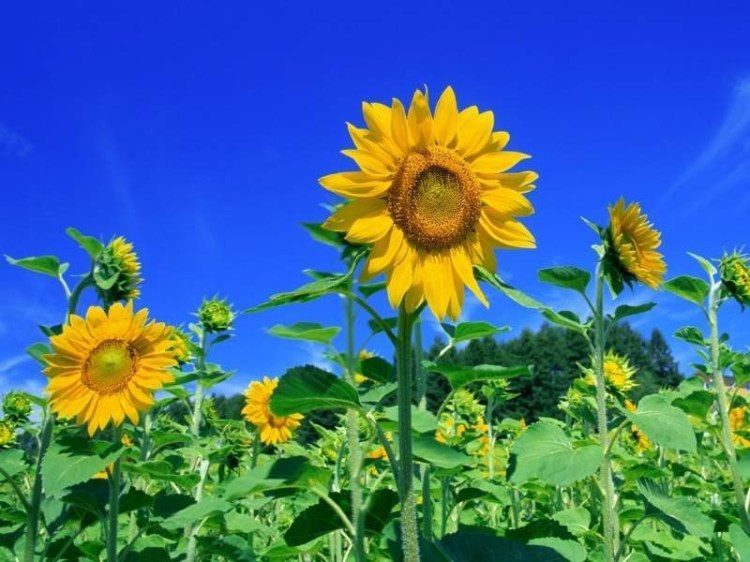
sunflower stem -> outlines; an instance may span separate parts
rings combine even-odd
[[[600,468],[600,485],[603,495],[602,512],[605,562],[614,562],[619,535],[617,520],[615,510],[614,491],[609,454],[609,444],[607,420],[606,393],[606,382],[604,373],[605,337],[605,327],[603,307],[604,275],[601,263],[597,266],[596,277],[596,298],[594,312],[595,339],[594,344],[594,368],[596,379],[596,396],[599,440],[602,452]]]
[[[742,480],[738,468],[736,450],[734,444],[731,425],[729,417],[729,402],[721,364],[718,319],[718,310],[721,303],[720,293],[721,289],[721,282],[714,282],[712,275],[708,306],[708,319],[710,326],[711,368],[713,381],[717,396],[717,402],[722,428],[722,440],[727,456],[736,501],[742,526],[746,533],[750,533],[750,521],[745,505],[745,497]]]
[[[118,528],[120,491],[121,471],[121,456],[114,463],[109,479],[110,487],[107,530],[106,539],[107,562],[117,562],[118,558],[117,542],[118,538]],[[122,427],[119,426],[114,429],[113,436],[113,442],[116,446],[121,445],[122,435]]]
[[[399,460],[400,470],[399,489],[401,501],[401,519],[402,545],[404,556],[404,562],[416,562],[420,560],[414,484],[414,466],[412,450],[412,410],[412,371],[411,367],[412,351],[412,331],[415,315],[408,313],[403,304],[399,311],[398,326],[397,364],[399,427]]]
[[[346,413],[348,446],[349,452],[348,460],[350,480],[351,502],[351,520],[353,532],[353,548],[356,562],[365,562],[365,538],[364,519],[362,511],[363,497],[360,479],[361,475],[362,455],[359,440],[359,418],[356,410],[348,409]],[[347,344],[347,367],[346,372],[348,381],[353,387],[355,384],[355,335],[354,331],[355,319],[354,300],[345,296],[345,320]]]
[[[81,280],[69,295],[68,298],[68,304],[65,322],[67,325],[70,321],[70,317],[76,314],[78,304],[83,291],[88,287],[94,285],[93,275],[89,274]]]
[[[40,443],[31,495],[30,508],[27,513],[27,524],[25,536],[24,562],[34,562],[35,556],[35,550],[38,533],[40,514],[40,508],[43,494],[42,479],[41,471],[43,458],[50,444],[54,425],[54,417],[51,411],[47,410],[44,420],[41,434]]]

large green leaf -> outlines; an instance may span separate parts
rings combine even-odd
[[[498,327],[486,322],[480,321],[472,321],[470,322],[462,322],[454,326],[449,324],[442,324],[443,328],[450,338],[451,344],[454,345],[481,338],[494,336],[509,331],[510,327],[506,326]]]
[[[590,272],[571,266],[558,266],[539,270],[538,274],[540,281],[545,282],[560,287],[574,290],[584,295],[591,277]]]
[[[565,562],[566,559],[555,550],[546,546],[528,545],[488,534],[476,532],[464,531],[444,536],[438,543],[440,550],[453,562]]]
[[[426,371],[441,373],[448,381],[454,390],[476,381],[485,380],[497,380],[508,379],[521,376],[531,376],[531,369],[527,366],[503,367],[492,365],[480,365],[471,367],[451,365],[440,365],[426,359],[422,364]]]
[[[421,435],[414,436],[412,440],[414,457],[418,460],[428,463],[435,467],[439,468],[452,469],[472,465],[475,461],[467,455],[453,448],[436,441],[433,435]]]
[[[740,525],[736,524],[732,524],[729,529],[729,533],[732,544],[736,552],[740,562],[750,562],[750,537],[745,533]]]
[[[435,415],[428,410],[421,410],[412,405],[411,409],[412,415],[412,430],[418,433],[434,433],[437,428],[437,419]],[[386,420],[393,422],[393,426],[384,428],[386,431],[393,430],[398,431],[398,406],[384,408],[383,413]],[[380,423],[385,426],[386,424],[382,422]]]
[[[688,417],[682,410],[670,404],[668,399],[661,395],[655,394],[644,397],[638,405],[636,412],[627,414],[630,420],[650,439],[658,445],[669,448],[679,449],[690,452],[696,452],[696,438]]]
[[[288,372],[280,378],[278,385],[273,393],[270,403],[271,411],[276,415],[282,416],[297,413],[304,413],[319,409],[353,408],[360,409],[360,404],[357,390],[345,381],[330,373],[320,370],[295,369]]]
[[[42,480],[46,496],[57,496],[66,489],[76,484],[89,480],[96,474],[104,470],[124,453],[126,447],[118,446],[113,447],[103,456],[98,455],[89,445],[89,441],[81,438],[75,438],[53,443],[46,452],[42,462]]]
[[[367,378],[382,383],[387,383],[395,380],[395,370],[394,366],[383,358],[375,356],[373,357],[366,358],[360,361],[361,374]]]
[[[224,499],[229,501],[243,498],[251,494],[277,489],[290,488],[314,488],[327,493],[331,474],[328,470],[311,465],[306,457],[299,456],[278,459],[277,461],[254,468],[244,475],[228,483],[224,491]]]
[[[95,237],[84,235],[79,231],[73,227],[66,228],[66,233],[72,238],[79,243],[79,244],[89,255],[92,259],[96,259],[104,248],[103,244],[97,239]]]
[[[612,318],[616,321],[618,321],[631,316],[642,314],[651,310],[657,305],[652,302],[639,305],[621,305],[617,307]]]
[[[527,545],[542,546],[547,547],[556,551],[570,562],[585,562],[587,559],[587,553],[585,548],[576,541],[563,539],[556,537],[545,537],[533,539]]]
[[[56,278],[66,271],[69,264],[60,262],[58,258],[54,256],[45,256],[31,257],[16,259],[6,255],[6,259],[9,263],[37,273],[48,275]]]
[[[328,327],[324,327],[318,323],[300,322],[289,326],[277,325],[268,330],[269,333],[281,338],[315,342],[317,343],[330,344],[342,328],[336,326]]]
[[[707,282],[699,278],[684,275],[677,277],[665,282],[662,286],[664,289],[682,298],[699,305],[702,306],[709,293],[710,288]]]
[[[576,507],[557,512],[552,515],[553,519],[565,527],[573,534],[577,536],[583,535],[589,531],[591,524],[591,515],[589,511],[582,507]]]
[[[0,475],[0,482],[4,476],[12,477],[26,470],[27,466],[24,460],[24,455],[22,450],[18,449],[9,449],[5,450],[0,450],[0,467],[3,471]]]
[[[489,284],[500,291],[516,303],[526,308],[537,309],[541,309],[546,308],[543,304],[515,288],[502,281],[498,275],[490,272],[483,267],[474,265],[474,273],[476,278]]]
[[[715,523],[713,519],[703,513],[685,497],[669,497],[659,491],[657,486],[648,482],[638,482],[638,488],[645,499],[657,513],[659,517],[679,532],[698,537],[709,537],[713,534]]]
[[[231,503],[225,499],[214,497],[208,497],[195,504],[189,506],[179,511],[162,522],[161,526],[167,529],[174,529],[181,528],[189,524],[197,524],[203,519],[213,515],[225,513],[233,507]]]
[[[601,460],[601,448],[596,445],[588,445],[576,448],[561,428],[551,421],[540,421],[528,427],[515,444],[512,450],[516,457],[515,469],[510,480],[515,483],[522,483],[532,478],[536,478],[554,485],[565,485],[585,478],[595,473]]]

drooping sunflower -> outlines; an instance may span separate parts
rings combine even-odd
[[[648,220],[648,216],[643,214],[639,204],[633,203],[626,205],[622,197],[617,203],[609,207],[610,224],[608,230],[608,247],[620,272],[627,282],[638,281],[653,289],[658,288],[662,281],[666,272],[666,266],[662,254],[657,251],[661,244],[661,235]]]
[[[621,392],[626,392],[638,386],[633,377],[638,370],[631,366],[627,358],[620,356],[613,352],[608,351],[605,356],[603,365],[605,378],[608,384]]]
[[[267,445],[273,445],[283,443],[291,439],[293,431],[299,427],[303,416],[299,414],[293,414],[286,416],[275,416],[270,410],[269,404],[274,391],[278,385],[278,379],[271,379],[266,377],[261,381],[252,381],[245,392],[246,404],[241,413],[246,420],[257,427],[261,442]]]
[[[46,389],[52,411],[63,418],[75,418],[78,425],[87,424],[89,435],[93,435],[97,429],[103,429],[111,422],[118,427],[126,416],[134,424],[138,422],[140,412],[147,410],[154,401],[153,392],[175,379],[168,369],[176,364],[170,341],[171,328],[162,323],[148,322],[148,309],[142,309],[134,314],[132,300],[126,305],[115,303],[106,313],[102,307],[93,306],[89,308],[85,318],[73,315],[61,334],[49,338],[54,353],[44,356],[47,366],[44,371],[49,380]]]
[[[750,261],[747,256],[739,252],[726,255],[720,260],[719,266],[722,283],[725,291],[740,304],[744,307],[750,305]]]
[[[111,283],[107,283],[107,288],[103,288],[98,284],[97,289],[102,299],[106,302],[137,299],[140,295],[139,286],[143,280],[141,276],[141,265],[132,243],[127,241],[124,237],[118,236],[107,245],[97,258],[95,269],[95,276],[101,280],[111,280]]]
[[[481,265],[491,271],[496,269],[494,248],[535,248],[534,236],[516,218],[533,214],[533,207],[524,195],[533,189],[537,174],[529,171],[510,173],[510,169],[528,156],[522,153],[503,150],[510,139],[506,132],[493,132],[494,118],[492,111],[480,112],[475,105],[459,112],[453,88],[448,87],[441,95],[433,114],[430,109],[426,92],[416,91],[407,112],[399,100],[394,99],[391,106],[375,103],[363,103],[366,128],[348,127],[356,149],[342,151],[359,166],[360,170],[329,175],[319,180],[323,187],[348,199],[324,224],[326,229],[344,233],[347,240],[353,243],[374,245],[363,271],[363,280],[385,273],[389,301],[394,308],[404,303],[407,311],[413,311],[425,301],[439,319],[448,315],[455,320],[460,315],[466,285],[486,307],[487,302],[473,275],[472,265]]]

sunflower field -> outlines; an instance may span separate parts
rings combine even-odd
[[[67,298],[58,324],[41,326],[45,338],[27,348],[47,380],[43,397],[3,389],[0,425],[0,561],[77,561],[522,562],[637,562],[669,560],[750,562],[750,354],[735,347],[720,325],[724,308],[750,305],[750,260],[740,251],[695,259],[695,270],[668,276],[659,233],[637,202],[621,198],[602,211],[602,224],[584,219],[591,232],[591,267],[559,266],[539,269],[538,278],[579,298],[589,312],[585,317],[547,305],[497,276],[496,251],[535,248],[535,237],[522,223],[530,215],[537,173],[522,167],[527,154],[508,150],[509,134],[495,129],[494,113],[471,106],[461,109],[450,87],[431,106],[426,91],[416,91],[410,104],[364,103],[364,127],[348,125],[353,147],[343,151],[357,168],[322,177],[319,185],[341,198],[323,224],[305,224],[308,233],[341,257],[338,271],[306,270],[310,282],[242,310],[225,298],[205,298],[186,328],[162,324],[138,303],[143,280],[137,250],[123,235],[104,241],[69,228],[66,234],[90,259],[89,270],[69,275],[67,263],[55,256],[7,258],[10,264],[55,279]],[[466,288],[486,307],[497,298],[537,312],[547,322],[576,334],[587,343],[588,359],[576,367],[581,373],[557,404],[561,419],[543,417],[531,423],[498,415],[499,407],[517,398],[513,383],[534,373],[534,363],[462,365],[448,360],[450,352],[471,341],[503,334],[509,327],[482,321],[460,321]],[[234,374],[211,359],[215,348],[230,344],[240,314],[274,315],[275,309],[318,299],[330,299],[330,323],[275,324],[272,336],[319,345],[338,372],[292,369],[280,378],[264,377],[246,387],[241,421],[220,416],[210,390]],[[694,346],[695,374],[674,387],[633,399],[636,369],[631,358],[615,353],[608,340],[617,323],[637,315],[654,314],[654,303],[617,305],[618,296],[636,285],[666,292],[703,312],[703,325],[682,327],[673,336]],[[422,321],[429,314],[441,322],[446,346],[428,360],[422,341]],[[439,376],[450,390],[438,407],[427,407],[428,383]],[[298,440],[301,427],[322,411],[335,421],[328,428],[312,422],[313,439]],[[357,345],[374,337],[386,342],[392,351],[378,356]],[[367,318],[370,333],[355,333],[356,318]],[[85,309],[79,306],[84,294],[98,303]]]

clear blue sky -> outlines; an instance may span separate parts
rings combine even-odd
[[[303,268],[336,269],[335,253],[309,239],[298,224],[325,218],[321,204],[336,201],[315,182],[322,175],[352,168],[338,150],[350,147],[344,121],[361,124],[360,102],[405,98],[425,83],[434,94],[453,84],[461,106],[475,104],[495,112],[497,126],[511,133],[511,148],[532,154],[529,166],[542,176],[531,198],[538,212],[527,223],[537,237],[539,250],[499,253],[500,270],[508,280],[538,297],[569,308],[568,298],[538,284],[535,269],[560,263],[591,267],[593,235],[578,219],[580,215],[604,223],[607,205],[622,195],[640,201],[664,234],[664,249],[671,275],[699,271],[684,254],[689,250],[712,257],[747,243],[750,206],[750,8],[747,3],[596,2],[586,3],[420,2],[395,7],[382,3],[143,3],[17,3],[3,7],[1,41],[3,86],[0,90],[0,252],[16,257],[52,253],[72,262],[71,274],[86,270],[85,256],[63,233],[68,225],[105,238],[121,234],[135,242],[147,278],[141,303],[161,320],[186,323],[204,295],[226,295],[242,309],[304,282]],[[22,359],[24,347],[41,339],[35,324],[59,322],[64,310],[63,294],[53,280],[0,264],[0,392],[10,387],[37,389],[44,382],[33,362]],[[272,339],[263,328],[302,320],[339,324],[341,303],[333,299],[239,318],[236,339],[224,345],[215,358],[239,375],[223,389],[229,392],[262,375],[280,375],[289,365],[322,360],[318,348]],[[659,313],[637,323],[646,332],[657,325],[668,335],[681,323],[701,323],[701,318],[670,296],[656,293]],[[537,317],[492,294],[489,312],[468,305],[465,317],[521,327],[540,325]],[[731,312],[724,321],[739,346],[748,344],[747,317]],[[639,289],[628,302],[653,298]],[[677,347],[683,370],[690,353]]]

